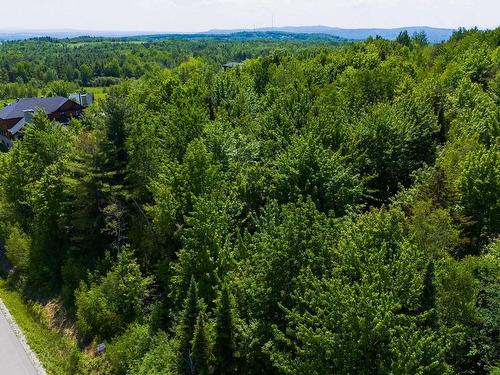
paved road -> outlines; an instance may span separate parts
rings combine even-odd
[[[0,375],[39,375],[25,350],[23,346],[14,332],[1,309],[0,310]]]

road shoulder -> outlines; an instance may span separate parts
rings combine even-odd
[[[0,314],[4,317],[11,329],[14,334],[17,338],[19,342],[38,375],[47,375],[46,372],[41,363],[36,355],[31,349],[28,344],[25,336],[20,328],[15,321],[15,320],[10,312],[3,302],[0,297]]]

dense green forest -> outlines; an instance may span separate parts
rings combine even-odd
[[[69,320],[74,320],[81,349],[105,342],[108,348],[102,356],[76,356],[67,373],[136,375],[181,374],[480,374],[500,372],[500,218],[500,31],[460,30],[443,44],[429,45],[424,35],[401,35],[395,42],[374,38],[363,42],[182,40],[133,42],[39,40],[7,43],[0,46],[0,80],[6,84],[41,88],[58,80],[77,85],[88,85],[113,78],[106,98],[87,109],[82,118],[64,126],[52,123],[40,111],[13,148],[0,156],[0,235],[12,267],[7,282],[30,300],[59,299]],[[220,62],[244,61],[243,65],[223,71]]]
[[[210,65],[220,65],[229,61],[242,61],[253,57],[269,55],[273,50],[285,43],[271,39],[262,40],[243,33],[228,37],[214,35],[189,39],[171,38],[167,39],[153,36],[113,39],[84,37],[62,40],[51,38],[37,38],[29,40],[0,43],[0,100],[36,96],[41,91],[44,95],[63,94],[82,86],[106,87],[115,85],[124,79],[138,78],[155,69],[176,67],[192,58],[200,58]],[[328,36],[312,35],[299,37],[286,41],[286,49],[290,51],[312,54],[315,48],[341,44],[341,39]],[[290,39],[290,34],[278,33],[273,37]],[[306,44],[301,39],[309,40]],[[239,42],[232,42],[235,38]]]

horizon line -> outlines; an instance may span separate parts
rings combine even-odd
[[[468,29],[477,28],[481,30],[491,30],[500,26],[490,27],[482,27],[476,26],[466,27],[462,26],[452,27],[439,26],[417,25],[412,25],[392,27],[341,27],[318,24],[302,25],[270,26],[257,27],[257,28],[250,27],[232,28],[216,27],[201,31],[189,31],[155,30],[133,29],[128,30],[122,29],[97,29],[63,28],[25,28],[0,29],[0,33],[17,33],[40,32],[56,32],[60,33],[67,32],[78,33],[76,32],[113,33],[139,33],[143,34],[147,33],[154,34],[191,34],[204,33],[218,31],[254,31],[263,30],[268,30],[284,28],[312,28],[319,27],[342,30],[370,30],[374,29],[387,30],[391,30],[411,28],[427,28],[432,29],[455,30],[462,28]]]

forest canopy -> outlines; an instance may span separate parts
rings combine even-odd
[[[8,281],[29,299],[54,298],[61,300],[70,319],[75,322],[81,348],[103,342],[109,346],[97,368],[82,358],[72,373],[124,374],[485,374],[500,370],[500,29],[489,31],[459,30],[446,42],[432,46],[423,35],[401,35],[395,42],[378,38],[352,43],[309,41],[177,41],[132,42],[44,40],[6,43],[0,46],[0,97],[14,85],[63,92],[85,85],[110,86],[107,95],[65,126],[48,120],[40,111],[11,150],[0,155],[0,237],[12,267]],[[229,60],[243,63],[228,69],[220,67]]]

